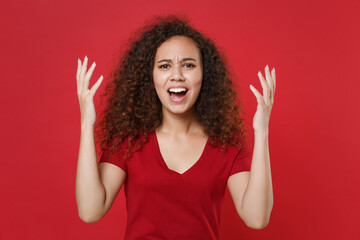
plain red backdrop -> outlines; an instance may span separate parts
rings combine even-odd
[[[250,83],[262,92],[257,73],[259,69],[263,74],[266,64],[277,69],[277,86],[270,124],[269,144],[275,202],[269,225],[263,230],[248,229],[237,214],[227,189],[223,204],[221,225],[222,239],[360,239],[358,227],[360,213],[359,200],[359,119],[360,115],[359,100],[360,85],[358,80],[360,61],[359,1],[207,1],[203,0],[163,1],[53,1],[47,0],[17,1],[3,0],[0,9],[1,116],[0,207],[0,239],[123,239],[126,222],[125,200],[122,188],[112,208],[102,220],[96,223],[87,224],[79,220],[75,198],[75,178],[80,132],[80,115],[76,90],[75,76],[78,58],[89,57],[90,62],[96,61],[97,65],[91,84],[102,74],[105,78],[95,98],[98,114],[101,94],[112,70],[120,48],[134,31],[153,15],[175,13],[186,14],[195,27],[207,33],[225,54],[237,79],[239,97],[244,106],[249,133],[248,144],[253,147],[252,121],[257,102],[249,87]]]

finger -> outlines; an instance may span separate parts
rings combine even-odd
[[[259,80],[260,78],[261,85],[263,89],[263,97],[266,105],[269,105],[270,101],[270,90],[268,84],[267,84],[265,79],[259,70],[258,74]]]
[[[255,96],[257,100],[258,105],[259,104],[263,104],[263,98],[262,96],[256,88],[251,85],[250,84],[250,88]]]
[[[79,79],[81,68],[81,61],[82,60],[78,59],[78,63],[76,77],[77,83],[77,87],[79,90]]]
[[[87,56],[85,56],[82,67],[81,66],[80,78],[80,82],[79,82],[83,90],[83,85],[85,84],[83,84],[85,73],[86,73],[88,60]]]
[[[90,80],[96,65],[96,64],[94,61],[93,63],[86,74],[84,78],[83,85],[83,89],[88,89]]]
[[[270,72],[268,64],[265,68],[266,81],[269,87],[270,91],[270,99],[272,98],[273,94],[273,82]]]
[[[273,87],[273,91],[275,96],[276,82],[275,68],[273,68],[272,73]]]
[[[101,75],[97,82],[94,84],[90,90],[90,95],[93,97],[95,94],[97,90],[101,84],[103,79],[103,75]]]

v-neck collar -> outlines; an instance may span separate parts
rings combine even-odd
[[[205,153],[207,150],[209,143],[209,136],[208,138],[205,145],[203,150],[202,153],[197,161],[189,168],[184,172],[182,173],[180,173],[176,171],[169,168],[168,167],[161,153],[159,143],[157,138],[156,131],[154,130],[152,136],[154,139],[154,152],[156,156],[163,166],[165,170],[171,174],[177,175],[180,176],[184,176],[192,172],[194,168],[196,168],[201,162],[204,157]]]

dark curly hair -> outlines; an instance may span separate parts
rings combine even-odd
[[[101,140],[100,145],[102,150],[110,149],[111,155],[123,143],[127,146],[124,159],[128,157],[134,152],[139,150],[142,145],[147,141],[148,133],[156,129],[162,122],[162,110],[161,103],[155,91],[153,80],[153,69],[156,52],[159,46],[173,36],[186,36],[193,40],[200,51],[203,65],[203,77],[201,89],[195,105],[195,115],[209,137],[209,141],[212,146],[220,145],[224,151],[228,144],[243,148],[246,131],[243,126],[245,120],[240,118],[240,108],[236,103],[236,93],[223,59],[212,41],[189,25],[185,17],[171,16],[158,16],[149,21],[130,38],[128,47],[121,55],[118,67],[112,73],[112,80],[106,87],[103,96],[107,98],[103,114],[103,118],[98,125],[97,135]]]

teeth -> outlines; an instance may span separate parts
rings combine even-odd
[[[184,88],[172,88],[168,90],[170,91],[168,92],[176,92],[174,93],[185,91],[187,90]]]

